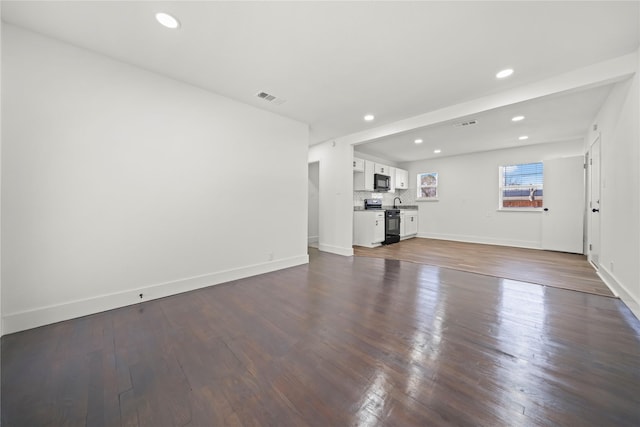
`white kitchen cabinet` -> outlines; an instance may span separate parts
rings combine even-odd
[[[406,216],[407,220],[406,226],[405,230],[407,234],[407,236],[417,235],[418,231],[418,212],[416,211],[409,211],[412,213]]]
[[[400,231],[400,235],[401,239],[409,238],[417,235],[418,229],[418,210],[401,210],[400,214],[401,216]]]
[[[355,245],[367,247],[375,247],[380,245],[385,239],[385,228],[384,224],[385,220],[385,214],[383,210],[376,211],[372,210],[366,211],[354,211],[354,229],[353,244]]]
[[[365,161],[362,159],[358,158],[354,158],[353,161],[353,171],[356,172],[364,172],[365,165]]]
[[[395,180],[395,189],[408,189],[409,187],[409,174],[407,170],[399,169],[400,168],[395,168],[395,174],[394,172]]]
[[[390,182],[390,187],[388,191],[390,193],[391,193],[395,192],[396,188],[396,183],[395,185],[396,180],[395,175],[395,168],[391,167],[389,168]]]
[[[375,163],[375,168],[374,170],[376,174],[390,175],[390,170],[391,168],[387,165]]]
[[[367,160],[363,160],[364,165],[363,172],[359,172],[354,170],[354,191],[374,191],[374,174],[375,166],[374,162]]]

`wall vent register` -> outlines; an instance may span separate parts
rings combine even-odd
[[[276,96],[263,91],[260,91],[255,95],[259,98],[276,105],[280,105],[284,103],[286,101],[285,99],[276,97]]]

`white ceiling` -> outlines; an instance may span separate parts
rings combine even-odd
[[[356,147],[357,151],[399,162],[515,147],[535,144],[576,140],[583,138],[614,84],[606,84],[590,89],[541,97],[530,101],[513,104],[471,115],[379,139]],[[519,114],[526,117],[522,120],[514,123],[511,119]],[[474,125],[460,126],[471,121],[476,121]],[[413,142],[417,139],[423,139],[422,143],[417,145]],[[519,140],[519,136],[528,136],[527,140]],[[439,154],[434,153],[435,148],[441,150]]]
[[[515,2],[394,2],[208,2],[98,1],[57,2],[2,1],[2,20],[56,38],[309,124],[311,144],[391,123],[445,107],[530,84],[575,69],[637,51],[639,43],[640,2],[589,1]],[[523,130],[531,136],[527,143],[565,140],[585,131],[610,88],[604,87],[529,102],[518,107],[528,118],[517,131],[503,127],[501,120],[512,112],[507,108],[481,113],[478,125],[462,129],[443,124],[357,147],[397,161],[429,157],[436,145],[449,154],[508,146]],[[181,29],[171,31],[158,25],[153,16],[158,11],[170,12],[181,21]],[[287,101],[280,105],[270,104],[254,95],[263,90]],[[515,74],[506,80],[497,80],[494,73],[508,66],[516,70]],[[417,134],[426,140],[420,148],[411,142]],[[372,124],[361,120],[365,113],[376,114]]]

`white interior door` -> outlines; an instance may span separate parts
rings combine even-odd
[[[542,234],[541,245],[543,249],[575,253],[583,253],[584,219],[585,172],[583,156],[547,160],[544,164],[543,207],[542,222]]]
[[[589,261],[598,269],[599,265],[600,231],[600,138],[598,137],[592,145],[589,151],[588,178],[589,176],[589,204],[587,213],[588,217],[588,243],[587,252]]]

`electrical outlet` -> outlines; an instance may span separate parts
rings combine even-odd
[[[269,252],[268,255],[268,261],[273,261],[274,257],[274,256],[273,252]]]
[[[614,263],[612,260],[610,263],[610,270],[612,274],[614,271]]]
[[[139,296],[140,299],[143,299],[144,296],[143,293],[140,293]]]

